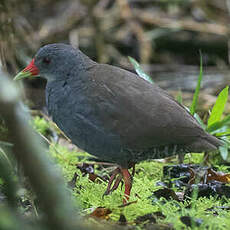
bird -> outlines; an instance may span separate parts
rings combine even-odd
[[[115,66],[95,62],[77,48],[73,48],[70,44],[56,43],[45,45],[39,49],[28,66],[18,73],[14,79],[33,78],[39,76],[47,80],[46,89],[46,103],[49,114],[57,125],[76,146],[104,161],[113,163],[117,165],[110,178],[104,195],[108,195],[117,188],[123,178],[125,187],[123,201],[124,205],[129,200],[135,169],[135,164],[145,160],[164,158],[182,153],[212,151],[218,150],[218,147],[222,145],[222,141],[206,132],[184,106],[179,103],[164,90],[131,72]],[[128,171],[133,168],[132,173]]]

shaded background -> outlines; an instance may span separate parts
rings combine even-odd
[[[167,89],[175,96],[178,90],[183,90],[184,104],[189,103],[193,91],[195,87],[199,68],[199,49],[203,55],[205,71],[204,73],[203,90],[200,103],[205,110],[216,101],[214,96],[229,82],[229,72],[228,68],[229,58],[228,49],[230,13],[230,0],[224,0],[115,0],[42,0],[38,1],[32,0],[1,0],[0,5],[0,53],[3,66],[12,76],[29,62],[39,47],[45,44],[59,42],[70,43],[74,46],[78,47],[95,61],[116,65],[131,70],[133,69],[128,60],[127,56],[132,56],[142,64],[144,68],[161,87]],[[44,107],[44,90],[45,84],[44,80],[35,81],[25,81],[26,97],[31,108],[40,109]]]

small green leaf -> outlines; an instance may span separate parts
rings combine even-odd
[[[219,150],[223,159],[223,160],[227,160],[228,156],[228,145],[226,144],[224,145],[219,147]]]
[[[210,116],[208,120],[208,127],[209,127],[215,123],[220,121],[222,115],[224,111],[225,106],[228,98],[228,86],[226,86],[219,94],[215,104],[212,109],[212,111]]]
[[[225,118],[220,121],[218,121],[210,125],[206,130],[206,131],[211,132],[215,131],[221,128],[230,123],[230,115],[227,115]]]
[[[221,132],[215,133],[216,138],[217,137],[230,136],[230,131],[225,131],[227,132]]]
[[[197,84],[193,98],[192,104],[190,108],[190,112],[193,116],[194,114],[195,113],[198,100],[200,90],[202,78],[203,78],[203,68],[202,55],[200,52],[200,71],[198,79]]]
[[[194,113],[193,117],[194,115],[194,117],[198,122],[203,129],[206,129],[206,126],[200,117],[197,113]],[[185,106],[183,107],[189,112],[190,112],[189,108]]]
[[[142,78],[150,82],[150,83],[154,83],[150,76],[143,71],[139,63],[133,58],[129,56],[129,58],[128,56],[130,62],[134,67],[137,74]]]

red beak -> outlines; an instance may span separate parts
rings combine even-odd
[[[35,59],[33,58],[29,65],[20,72],[15,76],[14,80],[18,80],[24,78],[26,78],[32,76],[37,76],[39,74],[39,70],[35,64],[34,63]]]

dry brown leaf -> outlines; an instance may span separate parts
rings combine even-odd
[[[210,168],[207,171],[207,182],[214,180],[225,183],[230,183],[230,174],[226,174],[222,172],[217,172]]]
[[[109,214],[113,213],[112,212],[110,209],[103,207],[97,207],[90,215],[89,213],[89,217],[97,218],[102,219],[108,220],[109,218]]]

